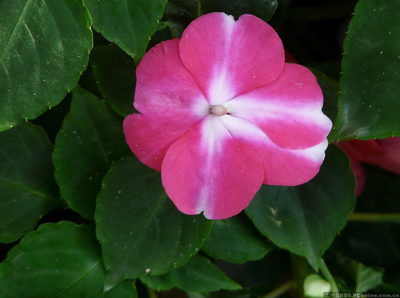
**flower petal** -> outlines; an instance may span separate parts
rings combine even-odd
[[[193,75],[203,93],[212,105],[220,104],[238,95],[249,91],[257,87],[265,84],[275,79],[282,70],[284,62],[284,51],[282,43],[279,37],[272,27],[257,17],[250,15],[242,15],[237,22],[233,17],[222,13],[211,13],[202,16],[191,23],[183,33],[180,45],[180,53],[183,62],[187,68]]]
[[[179,38],[161,43],[154,47],[144,56],[137,69],[137,80],[134,107],[144,115],[135,114],[129,115],[124,121],[124,130],[128,144],[140,161],[154,169],[160,171],[162,161],[166,152],[170,146],[190,129],[199,120],[209,114],[209,105],[202,94],[192,76],[183,65],[179,55]]]
[[[141,162],[158,171],[161,171],[162,162],[167,151],[170,146],[191,128],[182,123],[181,127],[174,122],[168,121],[156,121],[153,119],[140,114],[131,114],[124,119],[123,126],[127,143],[132,151],[138,158]]]
[[[162,165],[162,182],[167,193],[179,210],[187,214],[197,214],[203,211],[205,216],[210,219],[222,219],[234,216],[246,208],[260,187],[264,178],[264,172],[261,160],[255,152],[230,135],[217,116],[210,115],[195,126],[169,148]]]
[[[162,117],[166,122],[169,118],[172,122],[179,123],[183,121],[194,124],[200,119],[209,113],[209,105],[197,85],[192,76],[182,63],[179,53],[179,39],[174,39],[159,43],[154,47],[144,56],[139,65],[136,72],[137,80],[134,105],[137,111],[149,117]]]
[[[221,120],[232,136],[254,150],[262,160],[264,169],[264,184],[273,185],[296,186],[309,181],[318,173],[325,156],[325,150],[328,144],[326,139],[314,146],[306,149],[298,150],[283,149],[274,144],[261,129],[251,122],[240,117],[224,116]]]
[[[247,93],[239,96],[225,103],[224,105],[230,115],[244,118],[251,121],[261,128],[267,135],[269,139],[281,148],[290,149],[305,149],[316,145],[322,142],[327,136],[332,126],[330,119],[322,113],[321,109],[323,104],[323,95],[314,75],[306,68],[301,65],[286,63],[284,69],[277,79],[270,83]]]

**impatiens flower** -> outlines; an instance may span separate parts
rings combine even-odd
[[[365,175],[361,163],[366,163],[378,166],[384,169],[400,175],[400,137],[393,137],[391,138],[372,140],[355,140],[343,141],[338,143],[339,147],[345,151],[349,157],[352,168],[356,178],[357,183],[356,194],[361,195],[365,182]]]
[[[182,38],[162,42],[153,48],[144,56],[137,69],[137,81],[134,105],[139,112],[128,116],[124,122],[124,130],[128,144],[140,161],[161,173],[162,182],[167,194],[179,210],[187,214],[197,214],[201,212],[209,219],[221,219],[234,216],[246,208],[262,184],[294,186],[307,182],[316,175],[324,158],[327,142],[326,138],[332,126],[331,122],[321,111],[323,96],[314,76],[308,69],[299,65],[284,62],[285,57],[282,43],[278,35],[267,23],[252,15],[243,15],[237,20],[223,13],[211,13],[194,20],[183,33]]]

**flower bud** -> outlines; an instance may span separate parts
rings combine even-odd
[[[319,276],[320,275],[314,274],[310,274],[305,278],[303,288],[304,286],[304,292],[305,296],[310,297],[323,297],[323,293],[326,292],[330,292],[331,288],[331,287],[330,283]]]

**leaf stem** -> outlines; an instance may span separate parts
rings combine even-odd
[[[349,220],[356,221],[362,221],[381,222],[395,222],[399,223],[400,221],[400,213],[350,213],[348,217]]]
[[[330,284],[331,286],[331,292],[339,292],[337,285],[335,281],[326,264],[322,258],[321,257],[320,264],[319,268],[326,279]]]
[[[261,297],[262,298],[274,298],[278,297],[286,292],[291,289],[295,287],[296,282],[292,280],[283,284],[274,290],[268,293]]]
[[[157,294],[156,294],[155,290],[147,286],[147,290],[149,298],[157,298]]]

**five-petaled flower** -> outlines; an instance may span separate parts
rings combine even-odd
[[[182,38],[162,42],[153,48],[144,56],[137,69],[137,81],[134,105],[139,112],[128,116],[124,122],[124,130],[128,144],[140,161],[161,173],[164,188],[179,210],[187,214],[197,214],[201,212],[209,219],[221,219],[234,216],[246,208],[262,184],[294,186],[307,182],[316,175],[324,158],[328,142],[326,138],[332,126],[331,121],[322,113],[323,95],[314,75],[305,67],[285,62],[283,45],[278,35],[267,23],[252,15],[243,15],[237,20],[223,13],[211,13],[200,17],[191,23],[183,33]]]

